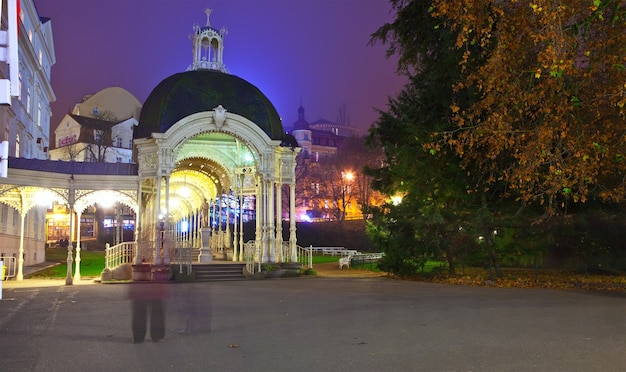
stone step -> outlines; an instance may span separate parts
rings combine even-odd
[[[195,281],[214,281],[237,280],[242,280],[246,279],[243,273],[243,269],[246,265],[242,263],[225,264],[222,263],[218,264],[194,264],[192,269],[195,273]]]

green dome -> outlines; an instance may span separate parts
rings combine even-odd
[[[272,103],[257,87],[236,76],[212,70],[194,70],[176,74],[167,78],[157,85],[147,98],[142,109],[138,126],[135,131],[135,138],[141,138],[150,137],[152,133],[164,133],[178,121],[190,115],[201,112],[211,111],[219,105],[223,106],[228,112],[240,115],[250,120],[259,126],[271,139],[280,140],[285,136],[280,118]]]

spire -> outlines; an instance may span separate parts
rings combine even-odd
[[[212,9],[208,8],[204,10],[207,16],[206,27],[209,28],[211,27],[210,22],[210,16],[212,12]]]
[[[207,18],[205,27],[193,26],[193,33],[191,36],[193,43],[193,51],[192,49],[193,60],[191,65],[187,70],[212,70],[229,73],[223,61],[223,39],[227,32],[226,27],[219,30],[212,27],[210,23],[210,16],[213,10],[208,8],[204,11]]]
[[[301,121],[306,121],[305,118],[304,114],[305,110],[302,106],[302,102],[298,110],[298,121],[303,122]]]

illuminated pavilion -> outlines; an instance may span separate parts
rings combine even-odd
[[[260,90],[246,81],[228,72],[223,61],[223,40],[225,29],[217,30],[210,25],[210,10],[207,10],[207,21],[204,27],[195,26],[193,36],[193,61],[188,70],[168,77],[155,87],[143,105],[134,140],[135,165],[102,165],[105,169],[89,169],[91,163],[83,163],[78,170],[76,163],[47,161],[27,162],[10,159],[8,183],[0,191],[0,201],[9,202],[24,215],[36,205],[35,199],[42,196],[67,205],[72,216],[70,229],[72,234],[83,210],[104,198],[111,198],[131,208],[135,214],[134,264],[169,265],[176,259],[175,255],[183,248],[197,249],[199,253],[192,261],[200,263],[210,263],[215,259],[234,261],[254,260],[259,263],[297,262],[295,199],[295,175],[296,155],[300,149],[295,139],[284,132],[280,118],[274,106]],[[256,221],[254,242],[244,242],[243,228],[246,217]],[[80,278],[80,238],[76,247],[76,270],[74,276]],[[283,232],[283,220],[289,220],[289,231]],[[23,260],[19,260],[18,281],[21,277]],[[68,250],[68,262],[73,258],[71,244]]]

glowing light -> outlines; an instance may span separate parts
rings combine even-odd
[[[184,186],[179,189],[179,194],[184,198],[188,198],[191,193],[190,189],[188,187],[184,187]]]
[[[112,206],[113,206],[114,202],[113,196],[109,195],[107,194],[109,193],[102,193],[103,195],[103,197],[99,199],[97,203],[100,207],[104,208],[108,208]]]
[[[348,171],[344,173],[344,176],[345,180],[350,181],[352,181],[354,179],[354,175],[353,172],[349,171]]]
[[[189,222],[187,220],[183,220],[182,222],[181,220],[181,227],[180,225],[181,232],[188,232],[189,228]]]
[[[34,197],[34,202],[35,200],[36,205],[43,206],[47,206],[49,210],[50,209],[52,208],[52,198],[49,192],[41,191],[42,192],[37,192]]]
[[[395,206],[397,206],[402,203],[402,200],[404,198],[400,195],[396,195],[391,197],[392,204]]]

